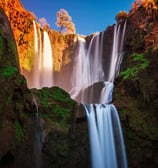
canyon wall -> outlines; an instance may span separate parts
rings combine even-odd
[[[41,118],[42,128],[40,127],[38,132],[44,139],[42,150],[42,159],[43,167],[51,167],[53,164],[56,167],[86,167],[90,166],[89,159],[88,133],[87,130],[86,119],[81,117],[76,119],[76,111],[77,105],[69,96],[66,92],[56,87],[49,89],[45,88],[39,91],[35,89],[31,90],[27,88],[25,79],[19,73],[19,68],[30,72],[32,68],[33,52],[33,25],[32,21],[37,19],[32,13],[26,10],[18,0],[6,0],[0,1],[0,5],[7,15],[10,25],[7,20],[3,11],[0,11],[0,60],[1,64],[0,69],[1,75],[0,82],[1,88],[0,101],[0,117],[1,124],[0,133],[0,167],[20,167],[25,163],[23,167],[32,167],[36,166],[34,155],[29,156],[30,152],[34,153],[34,148],[35,134],[37,133],[36,120],[37,109],[33,100],[33,94],[39,105],[39,111]],[[134,9],[129,12],[127,19],[127,27],[124,48],[124,58],[121,67],[121,72],[115,82],[114,97],[114,104],[117,106],[122,124],[126,146],[129,168],[154,168],[158,167],[157,157],[158,145],[158,97],[157,99],[158,91],[158,74],[157,70],[158,62],[158,13],[156,9],[151,8],[147,9],[141,6],[137,9]],[[52,48],[54,59],[55,78],[62,78],[62,72],[71,71],[68,66],[71,62],[74,51],[77,45],[76,41],[77,35],[63,35],[53,30],[47,29],[52,44]],[[104,71],[109,60],[107,56],[111,54],[113,39],[113,26],[109,26],[104,32],[103,63]],[[85,38],[88,46],[92,35],[83,38]],[[39,27],[37,21],[35,26]],[[69,160],[73,160],[72,164]]]

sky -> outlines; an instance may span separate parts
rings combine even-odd
[[[72,18],[72,20],[75,25],[76,29],[76,33],[83,35],[88,35],[98,31],[100,32],[105,30],[108,26],[113,25],[115,22],[115,17],[117,13],[123,10],[129,12],[131,5],[134,1],[135,0],[21,0],[22,3],[25,8],[26,9],[34,13],[38,19],[44,17],[47,21],[51,28],[58,31],[59,29],[56,25],[56,13],[62,8],[68,11],[69,14]]]

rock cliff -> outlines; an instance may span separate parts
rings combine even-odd
[[[158,23],[158,12],[152,8],[147,9],[141,6],[137,9],[133,9],[128,15],[126,35],[125,40],[124,53],[125,51],[124,60],[122,66],[122,71],[118,79],[116,80],[115,85],[114,102],[118,109],[122,123],[126,145],[129,167],[143,167],[143,168],[147,167],[156,168],[158,165],[157,159],[158,153],[157,154],[158,144],[158,117],[157,113],[158,107],[157,105],[158,101],[157,95],[158,95],[157,85],[158,79],[157,69],[158,37],[157,35],[158,31],[157,27]]]
[[[85,165],[88,161],[86,151],[88,151],[88,144],[86,147],[86,143],[80,142],[79,138],[84,132],[80,130],[76,133],[74,130],[75,120],[76,102],[72,100],[68,94],[63,90],[59,88],[45,88],[39,91],[37,90],[28,90],[25,78],[20,73],[17,50],[15,40],[9,22],[2,9],[0,9],[0,81],[0,151],[0,168],[8,168],[6,167],[15,168],[22,168],[20,167],[29,168],[40,167],[42,162],[44,167],[52,166],[52,157],[54,158],[53,163],[57,167],[63,166],[68,167],[75,167]],[[67,161],[73,158],[72,165]],[[81,155],[84,161],[80,162]],[[87,139],[87,134],[83,136]],[[79,147],[83,145],[83,149]],[[61,164],[61,157],[63,161]],[[78,155],[78,152],[82,154]]]
[[[12,29],[15,39],[18,51],[20,65],[20,69],[23,70],[30,72],[33,66],[33,59],[34,47],[33,49],[34,39],[33,20],[35,20],[36,22],[36,26],[40,29],[40,25],[36,20],[36,16],[32,13],[26,10],[23,6],[20,0],[7,0],[3,1],[0,1],[0,6],[5,12],[11,25],[11,29]],[[66,36],[67,35],[64,36],[57,32],[49,29],[49,27],[46,28],[42,29],[41,30],[41,31],[46,30],[49,34],[49,35],[52,45],[52,49],[54,61],[54,67],[55,71],[59,71],[61,70],[61,66],[66,64],[70,62],[70,57],[72,53],[72,49],[74,44],[74,40],[76,37],[76,35]]]
[[[35,89],[31,90],[27,88],[25,79],[19,74],[18,59],[20,63],[20,68],[31,72],[33,56],[33,26],[32,21],[37,19],[33,14],[25,10],[19,0],[6,0],[0,2],[0,6],[4,9],[9,21],[11,25],[11,29],[4,12],[0,11],[0,87],[4,89],[0,89],[0,123],[2,123],[0,127],[0,167],[34,167],[38,167],[40,155],[35,157],[34,153],[38,151],[39,154],[42,149],[42,167],[69,167],[90,167],[89,154],[88,137],[86,121],[84,118],[77,119],[74,112],[76,108],[76,104],[64,90],[55,87],[50,89],[46,88],[39,91]],[[127,27],[124,48],[124,58],[122,63],[120,76],[116,79],[114,94],[114,104],[117,106],[121,120],[125,139],[129,168],[154,168],[158,167],[158,113],[157,115],[158,107],[158,75],[157,71],[158,61],[158,14],[157,9],[147,8],[140,6],[130,11],[127,18]],[[67,72],[67,64],[71,62],[71,57],[76,46],[75,40],[78,35],[62,35],[55,31],[47,29],[52,45],[52,49],[54,56],[54,65],[57,79],[61,71]],[[103,51],[104,55],[103,66],[110,60],[105,56],[110,55],[112,46],[113,26],[109,26],[104,33],[104,44]],[[44,141],[41,139],[38,147],[33,145],[42,137]],[[85,37],[88,45],[92,36]],[[37,109],[41,118],[37,121]],[[39,27],[38,22],[35,26]]]

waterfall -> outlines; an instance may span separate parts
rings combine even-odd
[[[38,62],[38,54],[39,56],[38,47],[39,43],[38,42],[38,36],[36,24],[34,20],[33,21],[34,35],[34,57],[33,64],[32,73],[33,71],[32,76],[32,78],[30,82],[28,82],[30,88],[35,87],[35,88],[39,88],[39,80],[38,80],[40,75],[38,69],[38,65],[39,67]]]
[[[41,120],[39,114],[38,108],[38,104],[36,99],[33,95],[32,103],[33,102],[36,108],[36,114],[34,122],[34,148],[33,152],[34,156],[34,167],[37,168],[41,168],[41,160],[42,146],[43,140],[42,125]]]
[[[45,87],[52,87],[53,85],[53,65],[52,52],[50,40],[47,32],[45,30],[43,33],[43,51],[41,61],[41,66],[40,66],[41,68],[40,73],[41,75],[40,88]]]
[[[34,95],[32,100],[36,108],[36,116],[38,117],[39,116],[39,112],[37,100],[36,99]]]
[[[104,32],[100,33],[97,32],[93,37],[91,41],[90,42],[87,53],[87,56],[89,60],[89,64],[90,64],[88,68],[90,67],[89,80],[88,86],[89,86],[97,82],[105,80],[104,79],[104,73],[102,65],[102,51],[99,49],[102,49],[103,41]]]
[[[118,24],[117,23],[114,27],[113,45],[112,54],[111,58],[110,69],[109,74],[108,81],[112,81],[113,82],[115,78],[116,75],[118,75],[120,69],[120,65],[122,60],[122,54],[123,44],[125,33],[126,25],[126,21],[123,27],[123,31],[121,33],[120,28],[122,27]],[[120,39],[121,37],[121,41]]]
[[[70,92],[71,97],[74,98],[78,95],[81,90],[85,88],[89,85],[89,79],[90,69],[90,65],[88,57],[85,55],[87,54],[86,47],[86,42],[84,38],[80,37],[78,37],[79,46],[78,49],[75,54],[74,65],[73,72],[71,78],[71,88],[72,88]],[[79,80],[76,79],[78,78]],[[87,80],[84,79],[86,78]]]
[[[112,53],[110,64],[110,69],[109,74],[108,81],[104,82],[104,86],[101,91],[100,96],[99,104],[83,104],[86,113],[88,124],[89,133],[90,141],[91,153],[92,167],[95,168],[127,168],[127,162],[125,149],[122,131],[117,110],[113,104],[109,104],[112,102],[112,93],[114,85],[113,84],[115,77],[119,72],[120,65],[121,61],[123,45],[124,37],[125,33],[126,23],[125,22],[122,33],[121,30],[121,26],[119,25],[115,25],[114,29],[114,33]],[[95,52],[98,53],[98,47]]]
[[[122,168],[126,168],[127,166],[126,158],[125,149],[123,141],[123,137],[120,123],[117,111],[113,104],[106,105],[104,104],[92,104],[90,105],[84,105],[88,121],[90,139],[92,163],[92,167],[95,168],[118,168],[116,167]]]
[[[126,23],[122,26],[118,24],[114,26],[114,34],[113,38],[112,55],[108,57],[110,57],[110,63],[107,67],[109,74],[105,76],[105,73],[103,69],[103,46],[105,42],[104,37],[104,32],[94,34],[88,44],[85,39],[79,36],[78,39],[78,46],[72,60],[72,72],[69,72],[68,77],[71,76],[70,81],[70,85],[67,90],[70,94],[72,98],[82,103],[87,117],[91,149],[92,167],[95,168],[127,168],[126,156],[123,137],[120,123],[118,113],[115,107],[112,103],[112,93],[114,85],[113,83],[115,78],[119,73],[121,63],[123,54],[122,52],[125,33],[126,27]],[[33,22],[34,32],[34,47],[33,80],[32,78],[33,83],[30,87],[40,88],[45,87],[49,87],[53,86],[53,65],[52,52],[50,40],[47,31],[42,32],[39,28],[38,33],[36,27],[35,22]],[[99,97],[97,101],[93,101],[94,97]],[[101,83],[101,87],[100,91],[97,84]],[[39,130],[36,137],[39,139]],[[38,124],[39,122],[37,119],[37,127],[40,128]],[[65,85],[69,85],[69,82],[66,82]],[[108,79],[107,82],[103,80]],[[63,79],[61,79],[61,80],[63,84]],[[36,104],[36,100],[34,103]]]
[[[71,97],[75,99],[79,102],[85,102],[85,89],[97,82],[102,81],[104,81],[104,73],[102,65],[102,53],[103,39],[104,33],[102,32],[103,33],[98,33],[94,34],[90,42],[88,49],[86,49],[86,43],[84,38],[78,37],[79,45],[78,49],[75,54],[74,56],[75,58],[73,66],[73,71],[71,79],[71,88],[72,88],[70,92]]]
[[[112,92],[114,85],[112,82],[104,82],[104,86],[101,92],[100,100],[99,103],[101,104],[105,104],[103,103],[107,104],[111,102],[112,100]]]
[[[105,86],[102,90],[100,100],[100,104],[85,104],[83,105],[86,113],[88,124],[90,140],[91,153],[92,167],[95,168],[99,167],[100,168],[127,168],[127,162],[125,149],[122,131],[120,122],[117,110],[113,104],[109,104],[112,100],[113,83],[111,82],[104,82]]]
[[[29,75],[24,71],[23,73],[27,80],[28,86],[30,88],[35,88],[39,89],[43,87],[52,87],[53,85],[53,61],[52,50],[50,40],[47,32],[45,31],[41,32],[40,28],[37,29],[35,21],[33,21],[34,35],[34,54],[33,65],[32,70]]]

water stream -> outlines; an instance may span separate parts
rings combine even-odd
[[[78,49],[74,55],[75,59],[73,67],[73,72],[71,78],[71,86],[72,90],[70,92],[71,97],[79,102],[83,102],[81,103],[87,102],[87,97],[85,93],[86,89],[90,86],[91,86],[95,83],[102,81],[104,81],[104,73],[102,65],[102,57],[103,39],[104,33],[102,32],[103,33],[98,33],[94,34],[90,42],[88,49],[86,49],[86,44],[85,39],[81,38],[83,37],[78,37],[79,45]],[[91,92],[91,96],[93,97],[93,95]]]
[[[120,61],[122,56],[123,42],[125,32],[126,22],[123,28],[123,32],[121,32],[121,28],[119,24],[114,26],[114,31],[113,46],[111,59],[110,64],[110,69],[107,82],[104,82],[104,86],[101,92],[100,97],[99,104],[83,104],[87,116],[89,132],[90,139],[91,153],[92,167],[95,168],[127,168],[127,162],[125,148],[124,143],[121,126],[118,114],[116,107],[112,104],[111,105],[112,99],[113,83],[116,75],[118,75],[120,66]],[[121,38],[121,42],[120,44],[120,40]],[[121,51],[120,49],[121,46]]]
[[[36,108],[36,114],[34,122],[34,129],[33,127],[34,133],[34,148],[33,152],[34,156],[34,167],[37,168],[41,168],[41,156],[42,150],[43,136],[42,127],[41,120],[38,109],[39,109],[37,101],[35,97],[33,96],[32,102],[33,102]]]
[[[72,98],[81,103],[82,103],[86,113],[88,124],[91,149],[92,168],[127,168],[127,163],[124,142],[120,123],[118,113],[115,107],[112,103],[112,93],[114,85],[113,83],[120,70],[120,66],[122,59],[123,45],[126,27],[126,21],[123,27],[119,24],[114,26],[114,31],[112,52],[109,63],[108,75],[106,77],[103,68],[103,62],[102,58],[104,57],[103,53],[104,37],[104,32],[94,34],[89,43],[88,48],[87,47],[85,39],[79,36],[78,39],[78,46],[76,51],[74,55],[73,66],[70,79],[70,88],[69,92]],[[32,79],[33,83],[29,88],[34,88],[50,87],[54,85],[53,76],[53,61],[51,45],[49,37],[47,32],[43,30],[43,35],[39,28],[38,32],[36,27],[35,22],[33,22],[34,30],[34,58],[33,77]],[[102,89],[98,90],[98,86],[97,83],[101,83]],[[94,102],[94,97],[97,97],[97,93],[99,95]],[[105,79],[109,79],[106,82]]]
[[[31,71],[28,75],[28,72],[24,71],[22,72],[24,76],[25,76],[27,80],[27,84],[29,88],[35,88],[40,89],[43,87],[52,87],[54,82],[53,79],[53,58],[51,44],[49,37],[48,32],[40,30],[40,28],[37,28],[35,21],[33,21],[34,35],[34,49],[33,62],[33,66]]]

